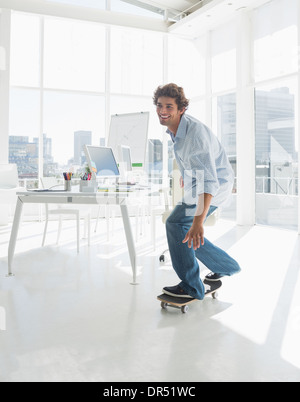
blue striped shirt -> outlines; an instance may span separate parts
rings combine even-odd
[[[166,132],[170,134],[174,144],[174,153],[179,169],[184,180],[184,202],[188,204],[198,204],[198,198],[200,194],[207,193],[213,196],[211,205],[218,207],[225,203],[231,195],[234,181],[234,174],[227,156],[223,147],[217,138],[208,127],[196,119],[188,115],[183,114],[175,137],[170,130]]]

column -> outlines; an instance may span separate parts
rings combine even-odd
[[[255,225],[255,123],[255,116],[253,76],[252,28],[251,17],[251,12],[245,10],[241,10],[238,18],[237,35],[237,131],[237,225]]]

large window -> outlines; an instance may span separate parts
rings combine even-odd
[[[49,88],[100,92],[104,92],[105,88],[105,28],[97,24],[50,18],[46,18],[44,32],[44,87]]]
[[[39,162],[40,120],[40,113],[41,109],[40,100],[40,21],[39,17],[23,14],[15,13],[11,22],[11,69],[10,74],[13,87],[10,94],[10,109],[9,162],[18,164],[19,178],[32,181],[38,178]]]
[[[185,94],[190,101],[189,107],[187,111],[187,114],[191,115],[206,124],[206,103],[205,98],[207,86],[206,83],[206,43],[205,38],[198,38],[197,40],[191,41],[175,37],[168,37],[168,82],[173,82],[184,88]],[[172,142],[169,140],[168,155],[168,167],[169,173],[171,176],[174,155]]]
[[[40,93],[38,90],[30,89],[22,89],[12,89],[10,96],[10,125],[9,148],[9,163],[17,163],[20,179],[36,180],[38,176],[39,162],[40,120]]]
[[[10,73],[11,81],[11,85],[18,86],[39,87],[40,83],[40,17],[24,14],[14,13],[12,18],[11,25],[11,69]]]
[[[163,79],[163,43],[161,35],[136,31],[132,30],[117,28],[111,28],[111,67],[110,71],[111,77],[110,84],[112,93],[120,94],[141,95],[145,95],[151,97],[156,87],[162,83]]]
[[[216,133],[222,144],[230,161],[231,165],[236,177],[237,169],[237,159],[236,136],[236,97],[235,93],[228,93],[230,94],[222,95],[218,96],[213,99],[213,114],[214,120],[217,124]],[[235,181],[233,192],[236,193],[237,191],[236,183]]]
[[[236,178],[237,172],[237,165],[236,132],[236,96],[235,92],[236,84],[236,27],[234,23],[230,23],[220,27],[212,32],[211,39],[211,58],[212,56],[211,87],[213,96],[212,101],[212,126],[213,130],[218,137],[224,148],[231,164],[233,170]],[[237,183],[235,179],[233,190],[234,195],[222,209],[222,217],[234,220],[236,219],[236,203]]]
[[[298,5],[296,0],[289,1],[289,7],[286,7],[286,1],[279,0],[274,1],[258,9],[254,14],[254,69],[256,82],[255,101],[256,155],[256,223],[292,229],[297,229],[298,225],[298,147],[297,122],[299,118],[298,107],[298,60],[297,9]],[[281,17],[266,19],[266,15],[275,15]]]
[[[27,180],[27,186],[33,186],[32,179],[36,179],[40,176],[60,176],[64,170],[77,167],[82,161],[77,154],[75,139],[88,133],[90,134],[84,137],[89,143],[100,144],[100,137],[105,137],[105,103],[104,99],[105,83],[105,28],[97,24],[53,18],[46,18],[13,12],[11,35],[12,39],[11,82],[9,161],[18,165],[19,177]],[[43,44],[40,38],[44,38]]]
[[[297,12],[298,4],[297,0],[288,0],[288,8],[286,0],[275,0],[258,9],[254,14],[254,46],[255,82],[260,81],[296,72],[298,68],[298,48],[297,25]],[[269,17],[274,15],[276,18]]]
[[[236,97],[235,93],[231,93],[227,94],[221,95],[213,97],[212,107],[213,123],[213,131],[218,137],[225,150],[228,157],[235,176],[235,180],[233,188],[233,195],[229,201],[222,208],[222,217],[233,220],[236,220],[236,204],[237,182],[236,178],[237,174],[237,162],[236,135]]]
[[[101,135],[104,139],[105,125],[104,127],[105,117],[104,113],[105,107],[104,96],[98,96],[50,91],[45,91],[44,96],[44,146],[46,147],[45,140],[48,144],[48,150],[47,155],[44,155],[44,176],[60,175],[67,169],[71,167],[78,169],[84,162],[82,145],[86,144],[100,145],[100,141]]]
[[[158,34],[118,28],[111,28],[111,51],[110,87],[111,93],[110,111],[111,115],[116,114],[143,112],[150,112],[147,154],[144,168],[153,177],[153,170],[156,170],[155,176],[162,176],[163,160],[163,140],[159,123],[156,114],[152,99],[154,91],[157,87],[163,83],[163,42],[162,35]]]
[[[200,40],[196,41],[190,41],[174,37],[169,37],[168,44],[168,53],[169,57],[168,68],[168,81],[173,82],[184,88],[187,97],[193,101],[193,99],[205,94],[206,88],[205,80],[206,76],[205,71],[205,55],[203,52],[202,42]]]
[[[161,130],[155,114],[152,98],[155,88],[163,82],[163,38],[161,34],[105,26],[95,23],[51,17],[33,16],[28,14],[13,12],[11,30],[12,45],[9,159],[18,165],[20,178],[27,179],[27,186],[37,185],[39,176],[54,176],[61,177],[63,171],[71,168],[76,171],[84,164],[83,144],[103,145],[107,137],[111,114],[131,113],[142,111],[150,112],[148,162],[148,167],[162,169],[162,141]],[[96,4],[90,1],[88,6],[92,7]],[[84,5],[78,0],[76,5]],[[73,5],[75,0],[70,0]]]
[[[256,210],[256,219],[257,223],[289,228],[293,229],[297,229],[298,223],[298,203],[297,199],[298,193],[298,144],[295,127],[297,83],[295,79],[290,81],[278,83],[276,86],[260,87],[256,89]]]
[[[100,138],[105,138],[105,101],[104,97],[105,87],[105,28],[97,24],[50,18],[46,18],[44,25],[44,71],[43,122],[44,148],[44,163],[43,175],[61,175],[63,171],[71,168],[76,171],[84,163],[83,144],[89,144],[100,145]]]

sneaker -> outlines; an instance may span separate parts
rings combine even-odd
[[[174,297],[187,298],[193,299],[193,297],[189,295],[178,285],[177,286],[167,287],[163,288],[163,293]]]
[[[207,275],[206,274],[205,280],[213,282],[219,281],[224,275],[219,274],[215,273],[212,273],[212,272]]]

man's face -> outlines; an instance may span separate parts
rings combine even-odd
[[[184,112],[184,110],[179,110],[175,100],[174,98],[166,97],[160,97],[159,99],[158,97],[157,108],[157,112],[160,122],[161,125],[166,126],[172,131],[175,130],[176,131],[179,125],[181,118],[181,117]]]

